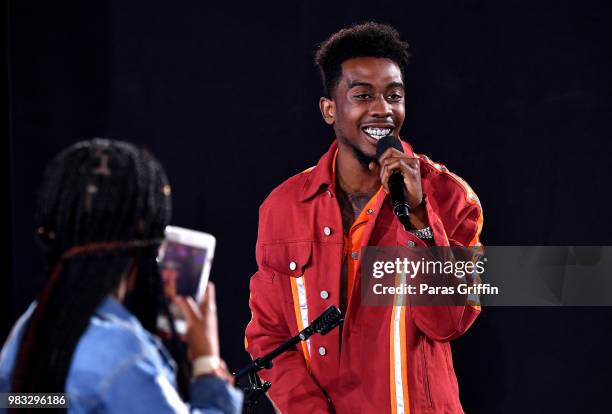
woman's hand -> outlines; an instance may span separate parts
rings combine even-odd
[[[175,296],[173,301],[179,308],[184,316],[187,326],[186,336],[185,336],[188,347],[188,353],[191,360],[204,356],[217,358],[219,362],[218,366],[210,373],[233,383],[233,376],[230,374],[224,361],[220,359],[220,353],[217,312],[215,293],[215,287],[213,283],[209,281],[204,297],[202,301],[198,304],[190,297]]]

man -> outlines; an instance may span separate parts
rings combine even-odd
[[[404,120],[405,105],[404,74],[408,57],[407,46],[392,27],[368,22],[339,31],[322,44],[315,60],[321,70],[326,96],[319,100],[323,120],[334,128],[336,139],[317,165],[287,180],[273,191],[261,206],[257,252],[258,272],[252,277],[250,305],[253,317],[246,330],[247,350],[254,357],[262,356],[298,332],[330,305],[339,306],[345,315],[344,325],[324,336],[316,335],[300,347],[277,358],[272,369],[260,372],[263,378],[273,383],[268,395],[279,411],[287,413],[383,413],[462,413],[449,342],[468,330],[481,309],[475,306],[426,307],[422,306],[362,306],[359,291],[362,284],[359,271],[361,248],[367,246],[478,246],[482,223],[482,211],[476,196],[466,183],[443,166],[413,152],[409,144],[403,143],[403,153],[391,147],[377,160],[375,156],[377,140],[388,134],[398,137]],[[394,216],[388,193],[389,176],[395,171],[400,171],[407,191],[412,231],[407,231]]]

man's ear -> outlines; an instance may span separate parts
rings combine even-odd
[[[328,125],[333,125],[335,121],[335,103],[332,99],[321,97],[319,101],[320,110],[324,120]]]

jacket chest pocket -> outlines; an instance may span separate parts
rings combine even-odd
[[[300,277],[304,275],[305,270],[310,263],[312,251],[312,242],[283,242],[263,245],[263,264],[277,274],[295,277]]]
[[[308,305],[308,298],[306,286],[308,277],[306,274],[310,265],[312,250],[312,242],[282,242],[262,246],[263,250],[263,265],[273,271],[276,277],[280,278],[285,290],[283,295],[277,299],[288,304],[295,316],[295,329],[300,331],[310,324],[311,315]],[[304,353],[308,354],[310,350],[304,349]]]

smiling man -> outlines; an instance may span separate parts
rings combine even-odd
[[[325,41],[317,52],[316,62],[321,71],[325,93],[319,104],[324,121],[333,127],[336,138],[316,166],[290,178],[274,190],[261,206],[257,250],[258,272],[252,277],[250,305],[253,317],[246,330],[247,350],[254,357],[263,356],[307,326],[313,319],[331,305],[339,306],[345,315],[344,325],[324,336],[316,335],[299,347],[278,357],[272,369],[262,371],[261,376],[273,384],[268,396],[282,413],[462,413],[449,342],[470,328],[480,310],[478,306],[366,306],[361,304],[361,277],[359,268],[363,246],[478,246],[482,223],[482,211],[477,197],[466,183],[443,166],[415,153],[407,142],[402,142],[403,152],[390,148],[376,159],[377,141],[389,134],[399,138],[405,114],[405,73],[408,59],[407,44],[400,39],[396,30],[386,25],[367,23],[340,30]],[[394,216],[388,193],[389,176],[396,171],[401,172],[408,197],[411,229],[406,230]]]

